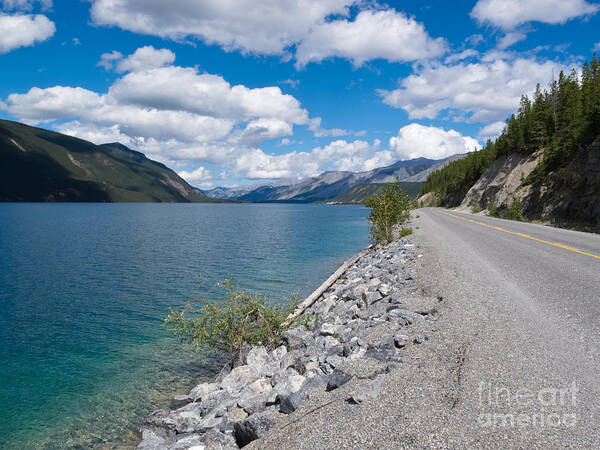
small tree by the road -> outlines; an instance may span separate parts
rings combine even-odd
[[[390,243],[393,239],[393,232],[395,227],[407,221],[410,217],[410,213],[413,203],[409,197],[400,187],[398,183],[390,183],[386,187],[380,194],[375,194],[365,199],[365,205],[372,209],[368,219],[372,225],[370,230],[373,237],[378,243]]]
[[[521,201],[518,197],[514,196],[513,196],[511,204],[509,210],[509,218],[512,220],[523,221],[524,219],[522,202]]]

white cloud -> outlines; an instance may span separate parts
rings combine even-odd
[[[397,159],[411,159],[422,157],[433,159],[441,159],[456,154],[469,152],[481,147],[478,141],[470,137],[465,136],[454,130],[447,131],[433,126],[429,127],[414,123],[404,127],[399,130],[398,136],[390,138],[390,149]]]
[[[207,181],[213,179],[213,175],[209,170],[202,166],[200,166],[194,170],[190,171],[181,171],[177,174],[189,183],[195,183]]]
[[[487,125],[480,130],[479,137],[485,139],[492,138],[500,135],[503,130],[505,126],[505,122],[501,121],[497,121]]]
[[[385,104],[407,111],[411,119],[435,118],[443,111],[448,109],[461,111],[466,121],[475,122],[487,122],[503,120],[518,107],[521,95],[533,93],[538,82],[543,83],[550,80],[553,72],[557,73],[568,68],[551,61],[538,62],[534,59],[519,58],[511,61],[500,59],[505,55],[497,53],[489,60],[484,58],[480,63],[448,65],[435,64],[425,66],[412,75],[400,80],[398,89],[390,91],[382,90],[377,91]]]
[[[72,136],[76,136],[82,139],[98,144],[117,142],[127,146],[132,146],[136,144],[131,137],[126,135],[121,132],[118,125],[108,126],[104,127],[90,124],[83,124],[78,121],[71,121],[56,126],[57,130],[64,134]]]
[[[534,21],[552,24],[561,24],[573,18],[596,13],[599,9],[599,5],[589,3],[585,0],[479,0],[471,12],[471,16],[481,23],[488,23],[504,29],[512,29],[522,24]]]
[[[235,161],[234,174],[250,179],[299,178],[316,174],[319,169],[318,164],[310,159],[309,153],[302,152],[298,153],[294,151],[286,154],[278,155],[269,155],[258,149],[252,149],[241,154]]]
[[[444,61],[445,64],[449,64],[464,60],[465,59],[479,55],[479,52],[473,49],[467,49],[463,51],[458,53],[452,54],[445,58]]]
[[[107,53],[103,53],[100,60],[96,65],[102,67],[107,71],[112,70],[116,62],[123,58],[123,54],[115,50],[111,51],[113,52]]]
[[[162,140],[175,139],[186,142],[215,140],[227,137],[233,126],[233,121],[209,116],[204,116],[185,111],[150,108],[142,108],[132,105],[117,102],[109,95],[101,95],[82,88],[57,86],[45,89],[31,88],[26,94],[12,94],[7,97],[8,112],[20,119],[24,119],[31,123],[48,122],[56,120],[75,119],[92,124],[111,127],[117,124],[120,131],[131,136],[152,138]]]
[[[598,43],[595,43],[592,49],[593,52],[600,52],[600,42],[596,42]]]
[[[304,66],[310,62],[317,62],[330,57],[341,57],[351,60],[356,67],[369,60],[380,58],[393,62],[412,61],[441,56],[446,50],[446,43],[442,38],[432,39],[427,33],[423,25],[402,13],[391,10],[366,10],[360,12],[353,21],[343,19],[319,24],[314,26],[311,31],[298,47],[296,55],[298,66]]]
[[[165,49],[156,49],[152,46],[145,46],[140,48],[139,48],[131,55],[119,62],[116,68],[116,72],[132,72],[157,68],[172,64],[175,59],[175,55],[171,50]]]
[[[350,0],[264,0],[250,4],[247,0],[202,0],[174,0],[167,2],[160,0],[92,0],[91,17],[96,24],[115,26],[138,33],[154,35],[175,40],[199,39],[206,43],[219,45],[227,51],[238,50],[244,53],[289,56],[295,47],[298,67],[330,57],[348,58],[357,67],[366,61],[381,58],[391,61],[413,61],[440,56],[446,51],[445,39],[434,39],[430,37],[421,23],[403,13],[387,7],[383,7],[372,1]],[[351,21],[350,6],[364,8]]]
[[[117,80],[108,90],[111,97],[123,103],[132,104],[142,107],[152,107],[162,109],[182,110],[199,114],[243,120],[261,117],[274,117],[296,124],[305,124],[308,120],[308,113],[293,96],[283,93],[279,87],[270,87],[250,89],[242,85],[232,86],[219,75],[199,74],[196,69],[171,66],[138,72],[130,73]]]
[[[325,20],[328,16],[338,14],[347,15],[347,7],[355,0],[265,0],[249,4],[246,0],[205,0],[201,1],[189,0],[172,0],[168,2],[161,0],[93,0],[91,12],[92,20],[98,25],[115,25],[134,32],[181,40],[190,37],[200,39],[209,44],[217,44],[228,50],[275,55],[283,55],[289,46],[303,39],[312,26]]]
[[[298,152],[294,151],[279,155],[269,155],[259,149],[255,149],[245,152],[238,157],[233,171],[236,175],[251,179],[302,178],[317,175],[326,170],[346,170],[359,171],[368,170],[393,162],[389,151],[378,151],[381,142],[376,140],[371,144],[365,141],[356,140],[352,142],[341,140],[336,140],[323,147],[317,147],[309,152]]]
[[[510,32],[506,34],[506,35],[499,39],[498,44],[498,48],[503,50],[515,44],[516,43],[526,39],[527,35],[523,32],[515,31],[514,32]]]
[[[257,145],[266,140],[278,138],[285,136],[289,136],[293,134],[292,125],[284,120],[273,118],[260,118],[249,122],[244,130],[236,138],[249,145]]]
[[[0,54],[8,52],[20,47],[32,46],[37,42],[42,42],[50,38],[56,32],[55,24],[44,15],[30,15],[20,14],[10,15],[0,13]]]
[[[48,9],[52,7],[52,0],[3,0],[2,3],[3,7],[8,10],[12,10],[31,11],[36,3],[40,3],[42,9]]]

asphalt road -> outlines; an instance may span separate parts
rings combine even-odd
[[[421,422],[419,443],[439,447],[564,448],[600,448],[600,235],[577,232],[433,208],[416,210],[413,223],[415,241],[421,246],[423,254],[421,271],[422,283],[433,294],[443,296],[442,316],[438,325],[436,344],[445,358],[439,358],[424,369],[423,382],[432,399],[445,392],[444,383],[437,374],[447,373],[446,384],[454,386],[448,394],[454,399],[445,410],[433,412],[431,420]],[[422,417],[436,402],[421,398],[406,398],[406,417]]]

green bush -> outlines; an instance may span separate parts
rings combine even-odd
[[[164,321],[163,326],[168,326],[171,332],[178,340],[209,351],[215,351],[240,358],[245,347],[260,344],[272,349],[281,344],[281,333],[286,329],[282,325],[290,313],[294,311],[298,304],[298,299],[295,295],[287,306],[267,303],[266,297],[261,297],[236,290],[230,280],[226,280],[216,286],[225,290],[226,295],[224,300],[211,302],[202,299],[202,306],[198,309],[192,309],[192,302],[183,310],[170,312]]]
[[[399,238],[401,238],[412,234],[413,232],[412,228],[408,227],[402,227],[399,233]]]
[[[373,238],[379,243],[385,244],[390,242],[394,239],[393,232],[395,227],[404,223],[410,218],[410,213],[413,203],[409,197],[400,187],[399,183],[390,183],[380,194],[375,194],[365,199],[365,205],[372,209],[368,219],[372,225],[370,231]]]
[[[494,198],[492,198],[489,202],[487,207],[488,211],[488,216],[497,217],[498,213],[498,208]]]
[[[474,201],[470,203],[471,212],[475,214],[476,214],[482,211],[482,209],[479,203],[475,201]]]
[[[522,202],[521,201],[518,197],[514,196],[513,196],[511,204],[509,208],[508,215],[511,220],[523,221],[524,219]]]

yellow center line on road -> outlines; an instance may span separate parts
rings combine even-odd
[[[440,211],[442,214],[485,227],[513,235],[518,236],[552,246],[560,248],[580,254],[592,257],[600,260],[600,256],[583,251],[573,247],[558,243],[552,242],[537,238],[527,234],[512,231],[499,227],[487,224],[486,223],[463,217],[442,211]]]

